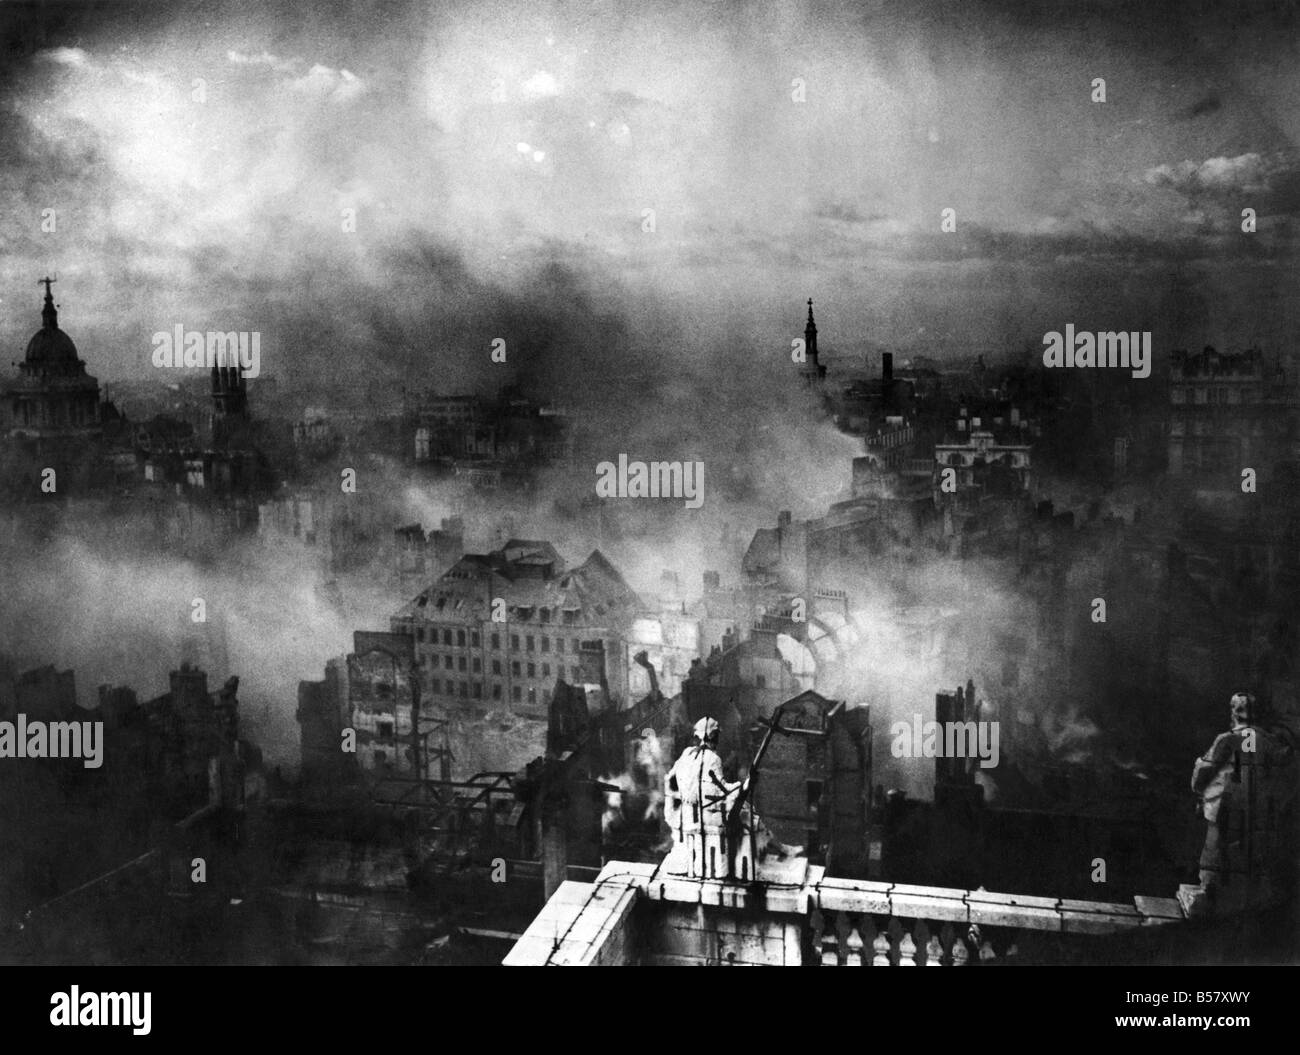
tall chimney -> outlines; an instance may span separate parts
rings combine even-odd
[[[882,379],[885,385],[891,384],[893,379],[893,353],[887,351],[882,353]]]

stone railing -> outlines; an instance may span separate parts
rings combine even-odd
[[[810,946],[823,966],[966,966],[1077,958],[1087,947],[1072,939],[1131,933],[1147,928],[1183,921],[1185,915],[1177,900],[1139,896],[1129,903],[1099,902],[851,880],[810,876],[812,888],[809,918]]]
[[[1094,902],[827,877],[823,869],[798,858],[763,871],[762,882],[749,884],[668,874],[662,865],[610,862],[593,883],[567,882],[559,889],[505,960],[506,965],[691,964],[870,966],[960,966],[1023,962],[1095,962],[1106,957],[1106,936],[1126,942],[1141,933],[1184,921],[1183,911],[1176,899],[1138,897],[1127,903]]]
[[[839,911],[828,919],[815,909],[809,922],[813,951],[820,950],[820,966],[963,966],[999,959],[992,940],[985,940],[977,925],[965,929],[946,922],[920,920],[904,923],[894,916],[880,921],[870,915],[855,916]],[[1014,940],[1003,945],[1001,959],[1012,963],[1018,958],[1019,948]]]

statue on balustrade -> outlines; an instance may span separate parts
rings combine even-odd
[[[717,752],[719,725],[715,719],[706,717],[697,722],[693,731],[693,741],[665,777],[665,817],[673,833],[675,848],[674,864],[686,874],[698,878],[728,879],[730,849],[727,828],[729,802],[743,786],[743,782],[727,782],[723,774],[722,760]]]
[[[1239,691],[1230,698],[1230,730],[1220,734],[1194,765],[1191,787],[1201,798],[1201,812],[1207,822],[1206,838],[1199,862],[1201,887],[1213,908],[1221,912],[1273,900],[1295,879],[1286,865],[1293,863],[1295,840],[1297,775],[1295,746],[1286,728],[1265,723],[1255,695]]]

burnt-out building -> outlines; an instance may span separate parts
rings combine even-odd
[[[303,780],[309,785],[324,786],[365,773],[371,781],[389,777],[433,776],[434,751],[429,744],[434,713],[423,701],[418,678],[414,674],[414,655],[410,636],[387,632],[355,631],[353,652],[328,661],[322,681],[299,681],[297,717],[300,728]]]
[[[464,522],[460,516],[441,519],[440,527],[431,529],[426,533],[419,523],[401,526],[394,530],[395,552],[395,575],[398,586],[404,590],[421,588],[456,563],[464,554]]]
[[[356,736],[356,760],[361,770],[379,775],[402,774],[418,775],[424,772],[424,744],[419,740],[421,703],[418,679],[413,676],[414,655],[410,638],[403,634],[357,631],[354,636],[354,651],[346,657],[346,712]]]
[[[602,818],[606,803],[606,793],[618,789],[596,779],[602,756],[602,735],[615,727],[591,713],[585,689],[558,680],[550,702],[545,754],[530,761],[513,781],[516,798],[523,807],[521,820],[526,854],[541,860],[544,894],[548,898],[566,878],[569,866],[598,868],[602,862]]]
[[[681,596],[679,581],[671,572],[665,572],[662,581],[665,587],[661,592],[657,605],[637,614],[629,628],[626,647],[628,653],[621,661],[629,672],[628,697],[637,700],[656,688],[669,696],[677,694],[693,663],[704,652],[703,635],[699,607],[690,608]],[[656,670],[656,685],[652,686],[647,668],[635,659],[643,651]]]
[[[140,704],[130,688],[100,686],[98,715],[105,721],[106,755],[130,759],[126,767],[147,779],[153,797],[178,817],[212,801],[228,808],[241,808],[247,796],[261,786],[261,751],[240,735],[238,677],[231,677],[215,692],[209,691],[206,671],[185,663],[170,673],[170,691]]]
[[[300,778],[304,785],[312,787],[327,787],[353,777],[356,771],[356,755],[342,750],[344,729],[349,727],[350,717],[347,706],[347,657],[337,657],[327,662],[324,677],[321,681],[301,680],[298,685],[298,704],[295,717],[299,725],[301,758]]]
[[[488,490],[526,486],[531,470],[572,457],[574,441],[570,418],[558,408],[526,398],[517,388],[506,386],[493,398],[476,395],[426,395],[419,406],[414,441],[415,463],[435,467],[467,481],[471,486]]]
[[[829,875],[865,876],[867,868],[872,749],[869,707],[849,708],[845,701],[831,700],[810,689],[784,702],[773,717],[779,728],[768,744],[753,791],[755,808],[775,837],[783,843],[802,846],[809,860],[825,866]],[[768,733],[769,723],[760,721],[748,729],[752,758]]]
[[[206,671],[184,663],[170,674],[170,691],[142,702],[132,688],[100,686],[97,709],[76,708],[73,673],[46,668],[17,679],[17,692],[4,692],[29,714],[99,724],[100,764],[87,770],[79,759],[61,758],[0,767],[0,793],[6,802],[23,802],[0,839],[0,937],[7,961],[86,962],[88,947],[94,959],[166,962],[189,951],[214,918],[245,899],[259,872],[257,841],[265,815],[266,781],[260,749],[241,734],[237,676],[210,692]]]
[[[1196,482],[1196,487],[1208,491],[1240,491],[1242,469],[1254,468],[1261,483],[1270,481],[1280,464],[1294,465],[1300,458],[1300,427],[1297,423],[1295,392],[1288,387],[1284,371],[1256,348],[1229,355],[1208,346],[1200,354],[1179,350],[1171,353],[1168,453],[1168,475]]]
[[[741,764],[747,748],[747,730],[751,722],[768,717],[783,702],[813,685],[812,669],[798,669],[780,651],[778,629],[760,622],[742,642],[735,633],[725,636],[721,647],[713,649],[706,659],[693,664],[689,675],[681,684],[681,724],[673,730],[673,746],[679,753],[689,742],[690,729],[702,718],[713,717],[720,725],[719,753],[728,765]],[[799,646],[792,639],[786,648]]]
[[[797,593],[807,590],[808,574],[807,531],[805,523],[794,520],[790,511],[780,511],[776,528],[761,528],[756,531],[742,560],[742,571],[747,583],[754,587],[763,587]]]
[[[545,718],[557,678],[602,689],[609,699],[626,700],[628,689],[629,633],[643,603],[605,556],[596,550],[581,564],[569,569],[551,543],[513,538],[489,554],[466,554],[391,619],[392,631],[410,637],[422,688],[429,703],[452,712],[476,714],[505,710],[522,717]]]
[[[900,458],[906,457],[918,435],[916,424],[916,384],[910,376],[896,376],[892,352],[884,352],[881,356],[881,373],[879,378],[861,378],[852,382],[835,400],[835,422],[843,432],[865,437],[869,451],[873,449],[883,458],[901,447]]]
[[[752,556],[740,584],[723,586],[721,573],[711,570],[704,571],[702,578],[702,589],[698,598],[683,603],[687,617],[699,627],[698,650],[700,656],[705,656],[715,648],[722,648],[726,638],[736,638],[737,628],[755,625],[768,613],[790,607],[799,591],[781,589],[776,585],[779,575],[772,575],[770,561],[755,547],[768,545],[759,541],[759,536],[768,529],[759,529],[751,541]]]

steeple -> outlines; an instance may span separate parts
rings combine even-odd
[[[813,301],[809,297],[808,304],[808,317],[805,329],[805,351],[814,364],[818,363],[817,342],[817,332],[813,312]]]
[[[46,290],[42,315],[44,329],[57,329],[57,309],[52,299],[51,285],[55,280],[48,277],[38,280],[38,284],[45,284]]]
[[[807,302],[808,306],[808,314],[804,334],[804,344],[805,358],[801,373],[807,383],[814,386],[819,385],[824,379],[826,375],[826,367],[820,363],[817,342],[817,328],[814,320],[813,307],[813,302],[810,297]]]

